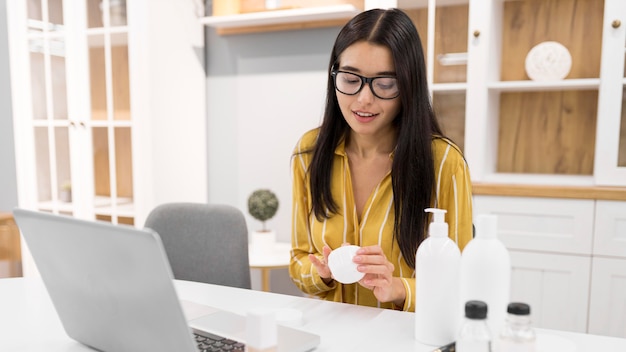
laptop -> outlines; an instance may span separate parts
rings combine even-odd
[[[206,309],[209,314],[188,322],[175,289],[172,272],[165,252],[158,234],[150,229],[140,229],[126,225],[116,225],[105,222],[81,220],[67,216],[33,211],[16,208],[13,213],[68,337],[100,351],[198,352],[199,348],[194,334],[217,335],[245,344],[246,330],[246,317],[216,308]],[[277,351],[288,352],[308,351],[316,348],[320,342],[320,336],[292,327],[277,325]],[[215,331],[201,331],[205,327],[217,329]]]

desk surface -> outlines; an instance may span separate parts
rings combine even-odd
[[[386,310],[324,301],[308,298],[182,281],[175,281],[180,300],[215,306],[244,315],[249,310],[260,305],[277,309],[293,308],[303,312],[303,324],[299,328],[321,335],[321,343],[316,351],[400,351],[431,352],[433,347],[420,344],[414,340],[414,313]],[[25,352],[44,351],[92,351],[69,338],[64,332],[45,289],[40,279],[7,278],[0,280],[0,351]],[[576,347],[570,351],[582,352],[591,351],[626,351],[626,339],[599,336],[540,329],[537,329],[540,341],[564,341]],[[540,348],[538,352],[568,351],[557,346],[553,349]]]

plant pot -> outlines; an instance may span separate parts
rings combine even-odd
[[[70,190],[61,190],[59,193],[59,200],[63,202],[72,202],[72,191]]]
[[[271,230],[267,230],[263,231],[255,231],[251,233],[251,242],[254,253],[272,253],[274,245],[276,241],[276,235],[275,231]]]

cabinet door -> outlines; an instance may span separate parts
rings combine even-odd
[[[134,202],[132,136],[133,122],[131,111],[128,32],[125,1],[111,1],[87,0],[83,18],[86,14],[85,27],[77,30],[85,47],[82,56],[86,61],[88,69],[87,91],[89,95],[88,127],[90,131],[93,166],[93,185],[92,196],[95,219],[120,223],[133,224],[134,214]]]
[[[559,199],[520,197],[488,196],[476,196],[474,200],[474,214],[493,214],[498,216],[498,236],[509,249],[526,250],[546,252],[590,255],[592,250],[594,211],[595,204],[593,200]]]
[[[133,200],[131,134],[127,32],[125,17],[125,2],[103,0],[64,1],[60,0],[8,0],[6,6],[10,15],[9,23],[10,49],[14,105],[15,134],[18,172],[20,181],[18,196],[22,207],[83,218],[133,223]]]
[[[197,21],[203,9],[193,2],[134,0],[123,1],[111,0],[7,0],[8,23],[19,201],[21,207],[80,217],[142,226],[148,213],[158,204],[169,202],[207,202],[206,118],[205,107],[206,99],[202,25]],[[61,185],[70,180],[73,200],[61,197]],[[28,250],[24,247],[24,275],[30,269]]]
[[[626,43],[626,2],[619,0],[605,0],[604,22],[603,27],[601,80],[600,86],[598,108],[597,143],[595,161],[595,167],[596,183],[600,185],[611,185],[626,186],[626,77],[624,48]]]
[[[594,256],[598,255],[605,256],[611,256],[620,257],[626,260],[626,202],[620,201],[610,201],[598,200],[596,203],[596,208],[593,252]]]
[[[591,294],[589,312],[589,320],[588,333],[626,338],[626,260],[622,259],[600,258],[594,256],[591,289]]]
[[[62,203],[60,192],[63,185],[71,181],[70,140],[75,140],[71,134],[68,112],[65,50],[66,46],[64,19],[62,8],[44,8],[41,3],[31,1],[26,2],[8,1],[7,5],[10,40],[15,135],[18,172],[18,193],[21,205],[27,204],[31,207],[61,213],[73,214],[73,208],[70,204]]]
[[[525,184],[555,184],[588,185],[594,182],[594,160],[603,21],[603,1],[587,0],[504,1],[496,0],[472,0],[470,4],[469,26],[467,112],[465,152],[474,181]],[[557,52],[550,49],[529,62],[548,74],[538,77],[527,73],[526,58],[536,46],[546,42],[568,50],[571,65],[564,79],[551,77],[550,73],[568,66],[547,52]]]
[[[527,302],[531,307],[531,316],[534,326],[542,328],[580,332],[584,333],[587,329],[587,310],[589,293],[591,258],[580,256],[534,253],[515,251],[511,251],[512,274],[511,283],[511,301]]]
[[[400,2],[401,7],[412,19],[419,33],[425,56],[427,71],[428,82],[431,92],[433,107],[445,135],[451,138],[463,151],[465,143],[465,121],[467,77],[467,36],[469,3],[465,1],[457,2],[435,1],[433,7],[425,6],[427,2]]]

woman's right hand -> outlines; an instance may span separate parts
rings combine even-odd
[[[319,275],[327,285],[333,280],[332,275],[330,269],[328,265],[328,257],[332,250],[326,244],[323,248],[323,257],[321,261],[317,256],[313,254],[309,254],[309,258],[311,262],[315,267]]]

